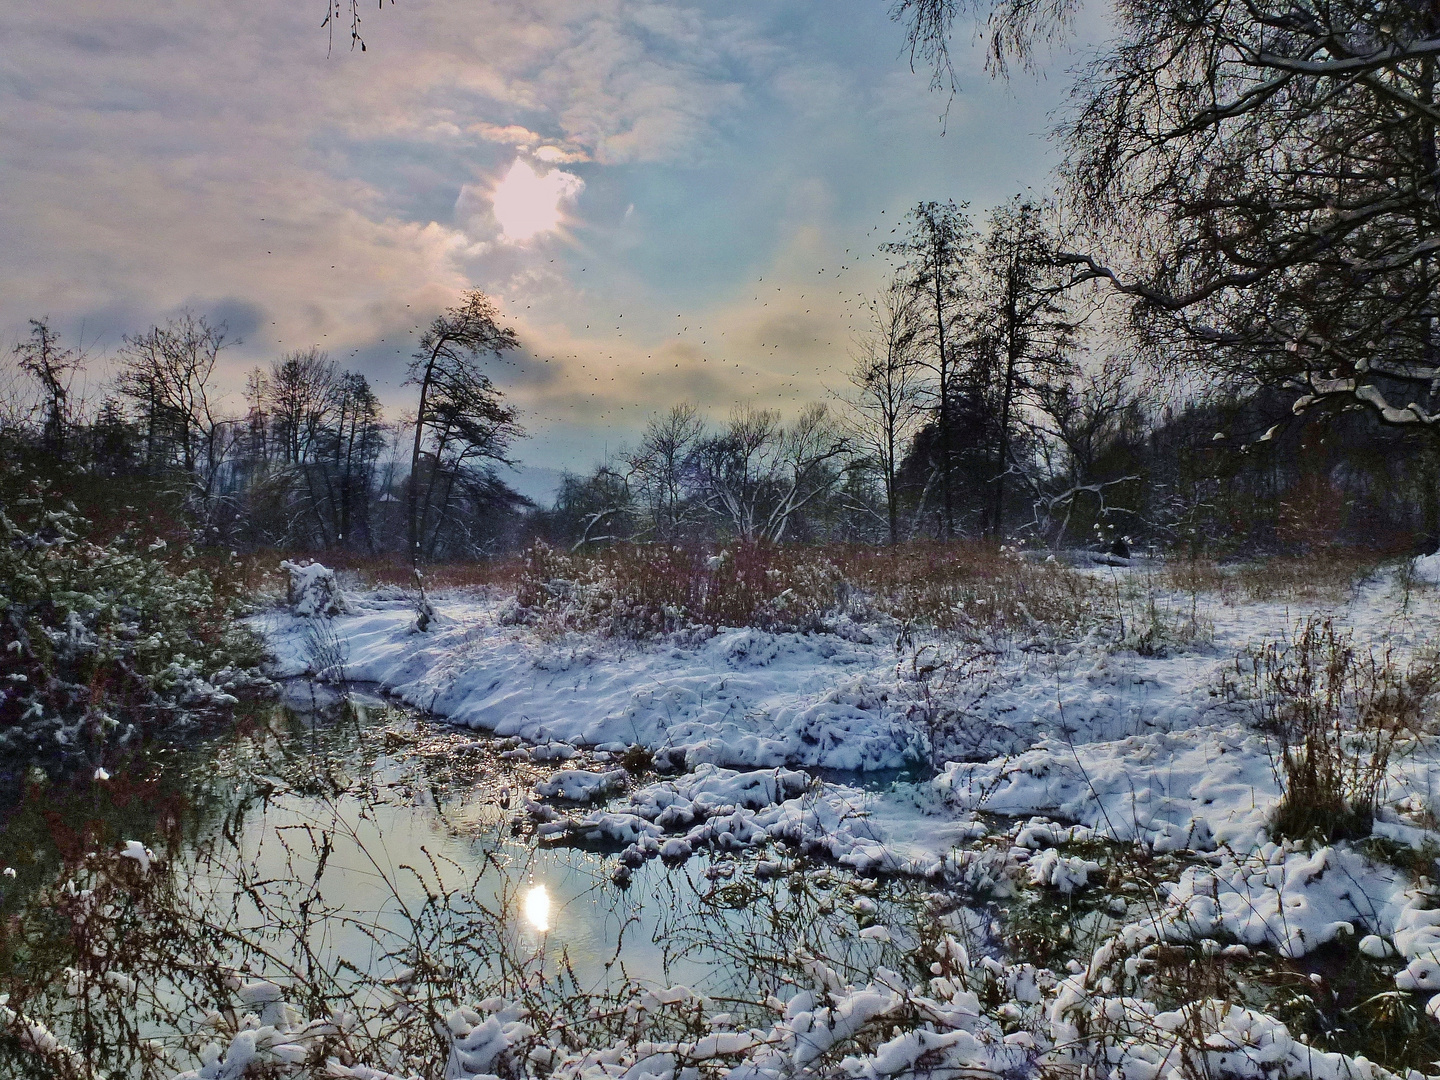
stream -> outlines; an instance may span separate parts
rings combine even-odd
[[[167,1077],[203,1056],[206,1030],[264,980],[304,1016],[346,1010],[383,1056],[425,1073],[426,1024],[398,1037],[407,1017],[499,996],[525,1003],[531,1014],[603,1024],[639,994],[682,986],[743,1018],[803,983],[802,957],[813,955],[858,978],[883,964],[902,971],[923,928],[928,894],[915,881],[865,879],[791,852],[782,854],[784,873],[754,871],[776,852],[700,853],[675,866],[652,858],[623,887],[612,882],[613,852],[540,841],[523,806],[535,783],[569,762],[536,762],[516,744],[429,722],[374,694],[293,681],[279,704],[254,711],[233,731],[189,747],[156,747],[114,775],[68,786],[36,784],[6,813],[0,833],[0,893],[0,949],[10,1006],[86,1057],[94,1075]],[[893,941],[860,936],[860,927],[878,922],[893,929]]]

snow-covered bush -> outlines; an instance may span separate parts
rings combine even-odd
[[[334,571],[318,563],[298,564],[287,560],[281,562],[280,567],[287,575],[287,601],[298,615],[304,617],[328,617],[346,612],[346,605],[338,585]]]
[[[199,568],[172,570],[163,541],[148,542],[133,532],[102,543],[90,538],[91,526],[61,497],[32,481],[0,511],[0,755],[17,764],[36,759],[74,763],[98,757],[106,747],[134,739],[148,728],[228,708],[237,702],[236,692],[264,683],[255,670],[263,655],[260,640],[233,620],[233,600],[218,593],[212,578]]]
[[[1411,571],[1416,581],[1429,585],[1440,584],[1440,551],[1429,555],[1415,558],[1411,564]]]

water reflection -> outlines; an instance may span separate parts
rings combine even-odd
[[[596,1014],[598,1029],[575,1034],[577,1040],[617,1038],[602,1024],[639,990],[682,984],[736,1001],[737,1016],[770,994],[784,998],[805,979],[804,955],[823,955],[847,977],[874,962],[881,947],[857,937],[843,878],[794,855],[789,877],[763,882],[745,872],[745,855],[701,856],[674,870],[655,860],[637,868],[628,891],[611,885],[605,853],[536,845],[525,817],[502,804],[503,792],[533,786],[539,767],[518,764],[468,733],[423,729],[378,701],[349,698],[327,720],[280,711],[230,740],[177,760],[151,798],[131,798],[129,817],[117,817],[112,802],[136,789],[129,773],[66,799],[35,800],[0,826],[0,867],[11,864],[9,848],[51,843],[53,872],[36,859],[33,903],[0,883],[0,991],[69,1038],[76,1029],[63,987],[67,966],[110,964],[135,987],[122,995],[108,968],[93,972],[95,993],[109,995],[93,1052],[115,1075],[169,1077],[145,1047],[163,1044],[186,1062],[199,1051],[198,1017],[233,1007],[234,984],[273,978],[314,1017],[343,1007],[366,1019],[347,1037],[364,1060],[403,1060],[444,1064],[444,1048],[430,1043],[449,1009],[497,994],[544,1018]],[[81,902],[59,886],[69,877],[110,897],[104,926],[77,908],[78,937],[52,939],[55,910]],[[163,857],[147,872],[117,851],[135,837]],[[0,1027],[0,1077],[24,1058]],[[56,824],[73,812],[75,840],[61,845]],[[86,952],[93,937],[124,950]],[[16,949],[5,949],[12,914]],[[155,818],[142,825],[141,802]]]
[[[523,907],[525,920],[537,931],[544,932],[550,930],[550,916],[551,902],[549,894],[544,885],[537,885],[529,890],[525,898]]]

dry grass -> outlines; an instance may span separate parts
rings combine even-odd
[[[345,552],[300,553],[269,548],[254,550],[231,557],[220,553],[202,554],[200,560],[214,576],[240,595],[260,600],[284,596],[287,582],[278,565],[286,560],[304,563],[314,560],[345,574],[363,589],[386,586],[414,589],[416,582],[412,568],[402,559]],[[491,590],[505,594],[515,594],[524,572],[524,561],[519,555],[500,558],[427,566],[423,571],[425,588]]]
[[[423,571],[426,588],[493,589],[512,594],[518,587],[523,571],[523,559],[519,556],[507,556],[465,562],[443,563],[425,566]],[[409,588],[415,584],[414,572],[408,563],[398,559],[346,553],[327,557],[323,561],[332,568],[353,573],[366,588],[387,585]]]
[[[517,596],[523,619],[549,631],[584,630],[631,638],[750,625],[771,630],[814,630],[848,615],[858,621],[893,621],[905,628],[936,630],[976,638],[997,633],[1042,631],[1063,636],[1103,619],[1100,587],[1094,579],[1054,562],[1040,562],[985,544],[919,542],[888,548],[853,545],[810,546],[736,543],[717,547],[625,544],[573,554],[538,543],[519,556],[427,567],[423,573],[426,589],[463,588]],[[293,553],[264,550],[215,561],[215,568],[241,596],[262,597],[284,594],[278,564]],[[331,552],[318,557],[328,566],[353,576],[362,587],[414,588],[413,570],[400,560]]]
[[[1255,648],[1237,659],[1237,671],[1248,685],[1261,728],[1275,740],[1277,776],[1284,789],[1273,826],[1278,835],[1295,838],[1319,833],[1324,840],[1368,835],[1392,757],[1421,733],[1427,723],[1431,695],[1440,683],[1440,662],[1433,654],[1403,660],[1388,646],[1363,650],[1327,616],[1305,619],[1290,637]]]
[[[963,634],[1026,631],[1042,627],[1064,634],[1094,622],[1098,587],[1094,580],[1058,563],[1030,561],[1013,550],[975,543],[945,544],[926,542],[891,548],[848,548],[839,560],[843,578],[873,610],[907,624]]]
[[[1359,583],[1373,575],[1386,560],[1375,553],[1329,548],[1301,556],[1280,556],[1248,562],[1224,564],[1202,559],[1178,559],[1166,562],[1160,572],[1160,582],[1163,586],[1192,595],[1203,594],[1216,595],[1227,601],[1332,601],[1341,599]]]
[[[526,553],[516,596],[525,617],[561,630],[591,630],[632,638],[690,630],[715,630],[722,626],[752,626],[773,630],[815,630],[842,618],[900,623],[902,635],[911,628],[937,630],[975,637],[1004,632],[1068,633],[1094,620],[1096,585],[1088,578],[1055,563],[1035,563],[1010,551],[979,545],[924,543],[888,549],[854,546],[811,547],[739,544],[718,548],[623,545],[588,554],[566,554],[539,544]]]
[[[696,629],[716,630],[721,626],[753,626],[769,629],[814,629],[842,603],[842,578],[836,565],[819,550],[746,543],[712,552],[704,548],[657,545],[622,545],[587,554],[565,554],[541,543],[526,551],[516,597],[524,612],[556,629],[594,630],[614,636],[636,638]]]

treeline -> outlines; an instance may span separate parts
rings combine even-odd
[[[1126,552],[1138,545],[1213,554],[1290,551],[1337,543],[1432,550],[1440,540],[1440,453],[1419,404],[1398,417],[1367,407],[1318,409],[1311,381],[1237,377],[1235,347],[1218,351],[1220,369],[1176,359],[1123,307],[1120,319],[1065,248],[1054,205],[1016,197],[975,223],[964,204],[925,202],[913,208],[901,239],[885,246],[895,268],[855,339],[845,390],[787,420],[778,411],[745,407],[718,424],[685,403],[651,419],[638,443],[585,475],[566,474],[552,507],[535,507],[506,484],[498,471],[521,431],[515,411],[481,369],[484,361],[519,344],[484,294],[470,293],[426,327],[409,364],[415,411],[400,424],[388,419],[364,375],[342,369],[317,349],[294,352],[248,374],[244,410],[226,410],[213,383],[228,342],[223,328],[189,314],[124,339],[114,358],[115,375],[92,403],[74,396],[86,360],[40,320],[13,353],[15,378],[0,402],[0,436],[12,447],[99,482],[140,481],[181,507],[199,540],[215,545],[385,556],[419,563],[500,555],[540,538],[576,550],[612,543],[826,542],[869,543],[965,539]]]
[[[1285,423],[1294,399],[1275,393],[1164,406],[1156,389],[1126,363],[1113,361],[1094,373],[1077,372],[1050,387],[1042,403],[1015,407],[999,542],[1053,548],[1087,548],[1119,554],[1141,549],[1217,557],[1305,552],[1338,545],[1386,551],[1433,550],[1440,537],[1440,458],[1414,434],[1381,428],[1361,413],[1345,414],[1324,427]],[[585,475],[565,474],[553,509],[532,511],[522,532],[576,550],[618,542],[708,544],[735,538],[765,541],[882,544],[943,537],[946,511],[937,494],[949,479],[954,538],[978,540],[995,534],[995,417],[961,429],[948,479],[941,476],[938,423],[922,410],[909,437],[895,443],[893,479],[877,446],[891,438],[855,400],[832,409],[813,407],[790,426],[774,411],[741,410],[720,426],[705,424],[694,405],[682,404],[651,420],[638,444]]]
[[[437,561],[503,555],[539,538],[572,550],[614,543],[818,542],[881,543],[954,538],[1126,552],[1136,545],[1216,554],[1295,550],[1336,543],[1425,548],[1440,539],[1436,453],[1412,431],[1381,428],[1354,412],[1322,428],[1293,421],[1294,395],[1269,391],[1176,402],[1130,357],[1093,358],[1084,312],[1061,285],[1043,207],[1018,201],[996,211],[979,231],[957,205],[921,204],[912,214],[892,283],[870,304],[870,323],[857,338],[847,392],[786,422],[776,410],[742,409],[717,425],[685,403],[651,419],[639,442],[585,475],[565,474],[553,506],[535,507],[508,487],[496,471],[520,431],[514,411],[477,365],[516,343],[485,298],[475,293],[431,323],[411,362],[420,427],[389,421],[364,375],[343,370],[317,349],[293,352],[248,373],[243,411],[225,411],[212,381],[228,342],[223,329],[189,314],[125,339],[115,357],[115,375],[92,405],[74,394],[85,360],[41,321],[18,348],[0,422],[8,449],[90,481],[101,504],[155,499],[185,516],[202,544]]]
[[[890,543],[926,538],[1100,548],[1122,555],[1136,545],[1213,554],[1295,551],[1330,544],[1430,548],[1440,539],[1436,452],[1426,432],[1378,422],[1356,409],[1308,425],[1300,388],[1211,381],[1176,389],[1173,370],[1136,346],[1093,289],[1075,281],[1050,205],[1018,198],[994,210],[977,226],[962,204],[925,202],[909,213],[906,236],[885,248],[895,259],[893,278],[869,306],[868,323],[857,336],[847,388],[829,406],[813,405],[788,426],[775,410],[742,409],[721,425],[706,424],[695,407],[683,404],[651,420],[637,447],[622,451],[588,475],[566,475],[554,509],[532,515],[537,531],[575,549],[618,540],[672,542],[724,539]]]
[[[415,414],[405,425],[389,421],[364,374],[343,370],[318,349],[292,352],[247,375],[244,411],[228,410],[216,386],[217,367],[229,342],[225,328],[189,313],[125,338],[113,359],[114,375],[92,401],[76,392],[88,358],[64,344],[46,321],[32,321],[29,337],[14,349],[12,377],[0,399],[0,434],[10,451],[28,457],[71,487],[89,481],[106,482],[116,503],[125,482],[160,495],[186,517],[196,539],[214,545],[350,552],[426,560],[476,557],[508,547],[527,502],[496,475],[511,442],[521,434],[514,412],[480,367],[484,358],[516,346],[514,333],[500,325],[490,300],[474,292],[430,323],[411,360],[407,384],[416,389]]]
[[[990,478],[970,526],[993,532],[1010,516],[1009,491],[1031,487],[1044,519],[1083,500],[1098,505],[1097,484],[1158,536],[1231,537],[1249,544],[1295,544],[1302,535],[1430,547],[1440,539],[1436,460],[1440,447],[1440,262],[1435,256],[1440,223],[1440,138],[1434,103],[1440,71],[1440,8],[1411,0],[1295,4],[1289,0],[1140,0],[1114,8],[1112,41],[1076,77],[1058,135],[1063,155],[1056,215],[1065,227],[1029,230],[1017,209],[1000,212],[975,248],[960,208],[923,206],[912,220],[909,281],[927,295],[931,393],[926,419],[935,448],[922,465],[988,452]],[[1164,385],[1144,411],[1149,434],[1125,436],[1135,461],[1096,472],[1079,459],[1036,484],[1025,473],[1047,453],[1044,440],[1008,460],[1007,402],[1021,401],[1073,458],[1074,449],[1047,397],[1055,393],[1054,349],[1079,324],[1083,297],[1103,308],[1107,336]],[[954,86],[949,47],[956,20],[981,19],[996,74],[1068,31],[1079,0],[1036,5],[1025,0],[902,0],[892,13],[907,26],[911,57],[932,65],[937,86]],[[957,309],[981,315],[944,332],[959,350],[952,362],[939,342],[947,283],[964,280]],[[973,385],[949,408],[948,368]],[[932,470],[943,486],[956,473],[943,464]],[[953,488],[943,514],[958,514]],[[1091,410],[1072,392],[1081,420]],[[1009,241],[1030,236],[1022,252]]]

